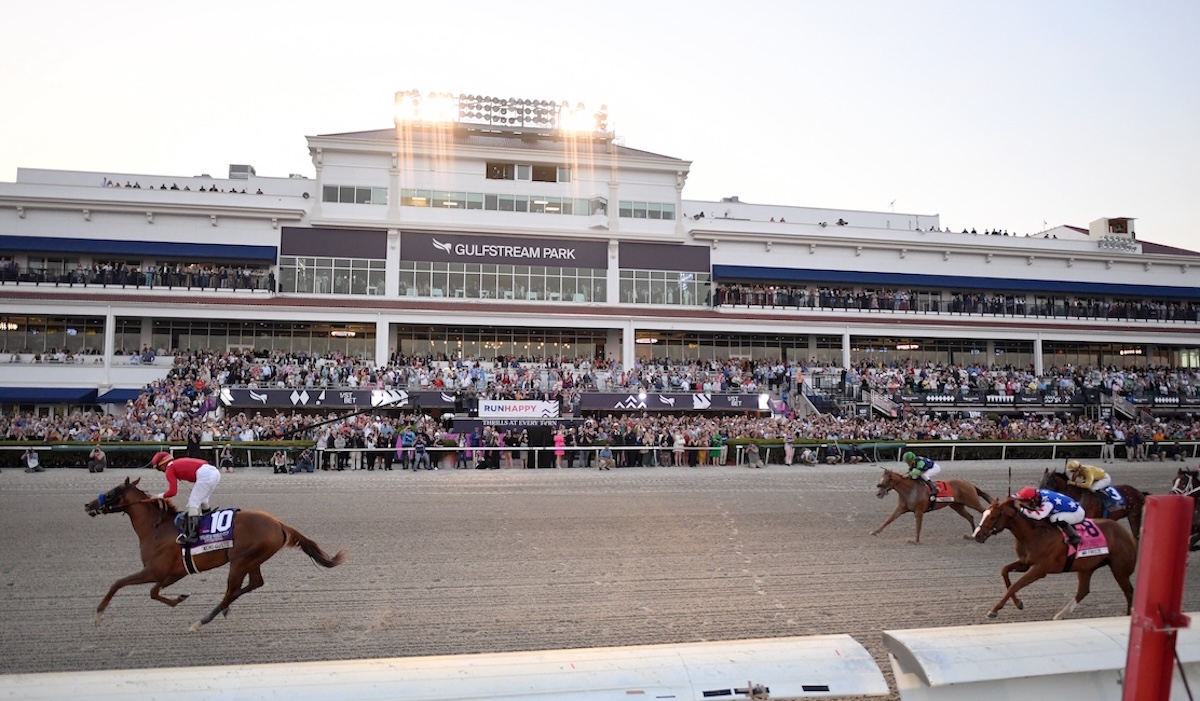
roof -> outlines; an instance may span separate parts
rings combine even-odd
[[[0,403],[27,404],[96,404],[97,391],[94,387],[88,388],[7,387],[0,387]]]
[[[526,136],[510,133],[484,133],[476,131],[448,130],[435,132],[427,130],[414,129],[405,133],[406,139],[423,142],[444,142],[443,134],[451,134],[455,143],[464,146],[550,152],[570,151],[574,154],[583,154],[591,151],[595,155],[605,155],[609,153],[609,147],[607,142],[584,139],[573,140],[550,137],[531,132]],[[316,138],[343,138],[384,143],[394,143],[398,141],[397,130],[393,128],[325,134],[321,134]],[[613,153],[619,156],[661,159],[683,163],[682,159],[627,147],[613,143],[611,147]]]

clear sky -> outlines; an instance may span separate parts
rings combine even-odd
[[[944,226],[1034,232],[1044,223],[1085,225],[1102,216],[1134,216],[1142,239],[1200,250],[1192,207],[1200,188],[1200,1],[1168,0],[1140,3],[1111,0],[1013,0],[991,3],[956,0],[809,0],[537,2],[505,3],[470,0],[441,4],[364,0],[351,3],[259,0],[238,3],[111,0],[0,0],[0,96],[0,180],[12,181],[18,166],[174,175],[225,174],[230,163],[252,163],[260,175],[312,174],[304,136],[391,126],[393,92],[407,89],[608,104],[612,125],[627,146],[693,161],[685,198],[709,200],[735,194],[746,202],[878,210],[941,215]]]

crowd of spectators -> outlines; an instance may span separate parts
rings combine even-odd
[[[944,365],[905,363],[895,363],[888,365],[855,365],[847,370],[847,380],[871,390],[892,394],[924,393],[950,394],[971,392],[1002,395],[1028,394],[1033,395],[1070,397],[1082,390],[1097,389],[1103,392],[1138,397],[1167,395],[1189,397],[1200,394],[1200,370],[1189,368],[1152,367],[1120,368],[1113,366],[1098,368],[1049,367],[1037,376],[1031,370],[1012,367],[987,367],[980,365]]]
[[[821,286],[744,284],[722,284],[715,287],[713,294],[713,306],[755,306],[759,307],[873,311],[886,310],[904,312],[940,312],[1002,316],[1025,316],[1182,321],[1200,321],[1200,303],[1180,300],[1110,299],[1103,298],[1048,296],[1016,294],[995,294],[968,292],[952,292],[946,300],[938,292],[888,288],[875,290]]]
[[[102,179],[102,187],[115,188],[142,189],[139,181],[132,181],[126,180],[123,187],[119,181],[111,180],[106,177]],[[247,190],[244,186],[240,191],[235,187],[231,187],[227,189],[220,188],[215,184],[210,184],[206,189],[202,184],[197,191],[202,192],[206,192],[238,194],[247,194]],[[151,184],[146,185],[146,189],[170,190],[175,191],[191,191],[190,185],[185,185],[182,189],[175,183],[168,187],[165,182],[156,188]],[[264,194],[261,189],[257,189],[256,194],[260,195]]]
[[[357,448],[391,465],[396,437],[408,426],[432,449],[459,438],[448,425],[421,411],[364,413],[356,416],[294,411],[237,411],[220,408],[215,400],[220,387],[282,388],[446,388],[480,397],[558,400],[569,406],[579,392],[609,389],[707,387],[716,392],[734,386],[784,392],[815,370],[794,364],[732,360],[703,362],[638,364],[628,370],[615,362],[582,358],[500,358],[472,361],[394,355],[384,367],[375,367],[355,356],[219,352],[179,353],[166,377],[148,384],[138,398],[112,414],[93,410],[44,417],[24,413],[0,416],[0,439],[21,441],[196,442],[211,445],[278,439],[286,435],[315,442],[318,455],[336,448]],[[804,441],[906,441],[976,439],[1039,440],[1098,440],[1108,431],[1146,435],[1147,441],[1200,440],[1200,425],[1186,417],[1158,419],[1151,427],[1118,419],[1101,421],[1062,415],[1001,416],[918,410],[893,418],[868,415],[835,416],[824,414],[797,416],[624,413],[596,414],[563,430],[570,462],[591,460],[595,453],[580,448],[612,444],[617,465],[679,463],[676,451],[682,446],[687,460],[698,465],[714,459],[729,440],[743,438]],[[1022,369],[898,364],[890,366],[857,366],[845,369],[843,381],[887,391],[949,392],[963,386],[987,392],[1072,391],[1081,386],[1127,392],[1196,391],[1200,371],[1174,368],[1053,368],[1040,377]],[[482,445],[519,452],[521,435],[490,432]],[[375,466],[377,459],[334,451],[353,466]]]
[[[80,263],[70,270],[52,270],[27,267],[23,269],[10,258],[0,262],[0,282],[26,282],[74,285],[110,285],[126,287],[175,287],[225,289],[258,289],[271,291],[275,289],[275,273],[267,267],[234,266],[211,263],[181,263],[129,265],[123,262],[106,262],[85,266]]]

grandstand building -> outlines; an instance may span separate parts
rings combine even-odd
[[[946,230],[937,214],[845,210],[685,199],[690,161],[625,146],[608,128],[605,111],[547,101],[401,92],[395,123],[381,129],[309,136],[312,173],[262,178],[250,165],[232,165],[225,177],[19,169],[16,182],[0,184],[0,406],[54,406],[120,402],[166,371],[163,356],[185,349],[245,349],[361,355],[383,365],[392,355],[449,358],[606,358],[628,367],[639,359],[766,358],[837,366],[902,361],[1029,367],[1162,365],[1200,366],[1200,254],[1144,241],[1130,217],[1101,217],[1085,227],[1059,226],[1032,235]]]

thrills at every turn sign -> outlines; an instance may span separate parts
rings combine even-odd
[[[526,418],[530,417],[543,418],[555,418],[559,416],[560,408],[558,402],[538,401],[480,400],[478,408],[478,414],[480,418]]]

